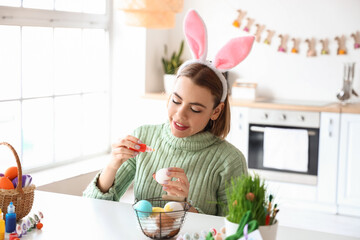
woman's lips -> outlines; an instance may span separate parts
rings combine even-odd
[[[173,121],[174,128],[178,130],[183,131],[189,128],[188,126],[185,126],[175,121]]]

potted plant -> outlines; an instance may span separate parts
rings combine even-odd
[[[267,193],[267,189],[265,185],[265,181],[261,180],[257,174],[252,175],[244,175],[240,177],[232,179],[226,190],[227,198],[227,202],[225,211],[227,214],[225,221],[226,233],[228,237],[237,231],[240,220],[245,215],[247,211],[251,211],[252,218],[258,222],[259,226],[259,230],[262,236],[263,240],[275,240],[278,223],[276,219],[276,214],[278,213],[277,204],[273,204],[273,196]]]
[[[162,63],[164,71],[164,84],[165,92],[169,94],[173,91],[172,90],[176,77],[175,75],[177,70],[179,67],[183,62],[181,58],[181,56],[183,52],[184,44],[184,40],[182,40],[180,46],[178,53],[174,52],[173,52],[170,58],[168,58],[167,53],[168,52],[167,45],[164,46],[164,51],[165,57],[162,57]]]

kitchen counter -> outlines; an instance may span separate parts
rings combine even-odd
[[[258,99],[254,101],[235,99],[230,98],[230,103],[232,106],[236,106],[256,108],[274,109],[285,110],[305,111],[322,112],[343,113],[347,113],[360,114],[360,102],[349,103],[344,105],[340,103],[334,102],[317,102],[295,101],[268,100],[266,99]],[[164,93],[147,93],[142,97],[146,99],[161,100],[167,100],[169,96]]]
[[[132,240],[147,239],[140,230],[135,214],[130,203],[108,201],[40,191],[36,190],[34,204],[32,209],[42,211],[44,215],[42,230],[33,230],[22,237],[21,240],[64,239],[123,239]],[[305,239],[314,240],[359,240],[360,218],[341,217],[334,215],[330,218],[326,215],[322,217],[310,217],[314,215],[307,215],[302,211],[295,211],[287,212],[284,208],[279,213],[279,225],[277,233],[277,240],[301,240]],[[185,219],[184,225],[181,230],[180,234],[200,232],[204,230],[208,231],[210,228],[221,229],[224,225],[224,218],[210,215],[192,213],[188,213]],[[4,239],[8,239],[7,233]],[[304,227],[304,223],[308,225]]]
[[[345,105],[342,105],[341,108],[341,112],[344,113],[360,114],[360,102],[356,102],[358,103],[353,103]]]

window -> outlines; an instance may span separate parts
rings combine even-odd
[[[108,55],[109,49],[108,38],[109,6],[110,0],[0,0],[0,142],[5,141],[14,146],[21,158],[23,170],[38,169],[84,159],[93,156],[109,152],[110,127],[110,84]],[[0,152],[1,166],[11,166],[16,164],[11,152],[2,146]],[[0,173],[6,170],[0,168]]]

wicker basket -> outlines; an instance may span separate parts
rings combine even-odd
[[[11,201],[14,203],[16,215],[16,219],[19,220],[28,215],[31,210],[33,204],[34,196],[35,185],[33,184],[27,187],[22,188],[22,169],[20,161],[18,155],[16,151],[9,143],[5,142],[1,142],[0,145],[4,145],[10,148],[16,160],[17,165],[18,169],[18,184],[16,188],[10,190],[0,189],[0,207],[5,216],[7,212],[7,208]]]

